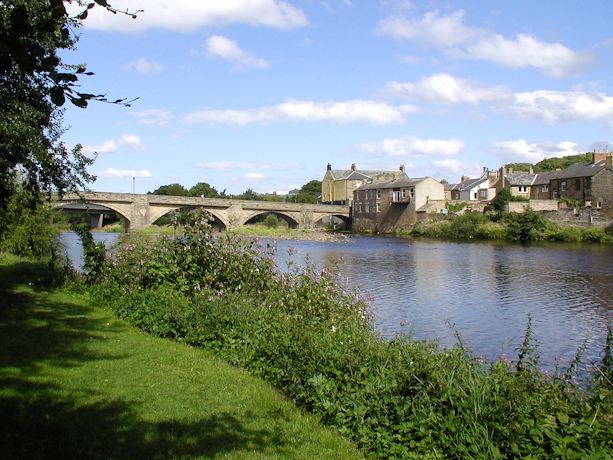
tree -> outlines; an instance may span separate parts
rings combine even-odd
[[[120,12],[109,5],[106,0],[5,0],[0,2],[0,212],[6,209],[9,199],[16,191],[19,184],[37,201],[41,192],[53,189],[60,193],[71,190],[78,190],[95,178],[86,171],[93,159],[82,154],[80,145],[70,149],[62,143],[60,138],[63,132],[61,108],[67,99],[77,107],[85,108],[90,100],[129,105],[129,101],[123,99],[109,100],[103,95],[90,94],[80,91],[80,77],[91,74],[83,64],[71,65],[63,63],[58,53],[75,47],[77,40],[75,31],[87,16],[90,9],[98,5],[115,13]],[[69,16],[64,3],[70,3],[83,8],[74,16]]]
[[[258,196],[256,192],[252,189],[248,188],[243,194],[236,196],[237,199],[248,200],[258,200]]]
[[[198,197],[217,198],[222,195],[213,187],[209,184],[205,182],[199,182],[191,187],[187,193],[191,196]]]
[[[494,199],[491,202],[491,204],[496,211],[502,212],[506,211],[506,207],[512,196],[511,191],[507,188],[502,188],[496,195]]]
[[[185,187],[180,184],[176,183],[165,185],[159,187],[152,192],[147,193],[149,194],[157,195],[178,196],[190,196],[189,191]]]
[[[312,180],[307,183],[303,185],[298,193],[289,199],[289,201],[299,203],[318,203],[318,198],[321,193],[321,188],[322,182],[318,180]]]

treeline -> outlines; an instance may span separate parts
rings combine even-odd
[[[504,166],[511,168],[515,171],[529,171],[531,167],[535,173],[541,172],[554,171],[558,169],[563,170],[574,164],[587,164],[592,162],[593,158],[593,152],[588,152],[586,153],[567,156],[560,158],[557,157],[544,159],[534,164],[524,162],[520,163],[510,163]]]
[[[253,189],[249,188],[240,194],[228,194],[225,189],[220,192],[216,188],[205,182],[199,182],[189,189],[178,183],[174,183],[161,186],[153,191],[147,193],[157,195],[182,196],[213,198],[222,198],[248,200],[275,201],[282,202],[309,203],[317,203],[321,190],[321,181],[313,180],[305,184],[298,190],[292,193],[286,195],[273,193],[257,193]]]

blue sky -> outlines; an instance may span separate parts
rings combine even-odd
[[[233,194],[251,188],[258,192],[284,192],[323,177],[327,163],[340,170],[354,163],[361,169],[397,169],[402,162],[411,178],[427,175],[457,183],[462,174],[477,176],[484,166],[495,169],[505,162],[537,161],[613,145],[613,1],[487,1],[316,0],[114,0],[113,7],[143,10],[135,20],[95,7],[85,21],[76,50],[64,54],[65,63],[84,63],[96,74],[83,80],[84,91],[107,94],[109,98],[140,97],[130,108],[92,102],[86,110],[67,106],[64,121],[70,128],[64,137],[68,144],[82,143],[85,152],[99,153],[90,171],[98,176],[92,190],[132,192],[132,177],[136,177],[136,191],[142,193],[176,181],[188,187],[202,181]]]

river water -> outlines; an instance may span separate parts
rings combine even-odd
[[[286,270],[288,261],[300,267],[310,262],[318,268],[325,267],[340,275],[343,283],[368,298],[375,318],[374,327],[384,337],[410,333],[418,340],[437,340],[441,346],[452,346],[455,341],[454,328],[473,353],[492,359],[505,355],[514,360],[524,335],[528,316],[532,317],[533,334],[538,344],[542,367],[551,370],[558,361],[565,368],[572,360],[578,348],[586,341],[585,362],[598,360],[606,340],[607,326],[613,322],[613,248],[596,245],[582,245],[572,246],[560,244],[522,246],[517,244],[481,243],[461,243],[381,237],[353,236],[342,242],[276,241],[276,259],[279,269]],[[71,253],[79,243],[74,235],[67,234],[63,236]],[[96,233],[96,239],[111,244],[118,235]]]

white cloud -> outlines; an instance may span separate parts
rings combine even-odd
[[[139,178],[152,177],[149,171],[145,169],[139,170],[120,170],[112,168],[108,168],[97,175],[104,177],[114,177],[121,178],[132,177]]]
[[[239,47],[236,42],[225,37],[217,35],[214,35],[207,39],[206,46],[207,54],[209,57],[225,59],[236,63],[237,68],[249,67],[264,68],[268,68],[270,64],[266,61],[249,55]]]
[[[417,107],[408,105],[394,106],[380,102],[360,100],[354,100],[342,102],[320,102],[293,100],[289,100],[275,106],[244,110],[202,110],[189,113],[183,119],[183,123],[219,123],[236,125],[240,126],[255,123],[282,121],[332,122],[337,123],[359,123],[363,122],[378,125],[400,123],[404,122],[406,114],[416,111]]]
[[[118,143],[123,145],[127,145],[131,147],[136,150],[143,150],[144,147],[140,138],[138,135],[130,134],[124,134],[118,139]]]
[[[445,73],[440,73],[422,79],[415,83],[388,82],[386,86],[386,91],[397,96],[409,99],[420,100],[437,103],[450,104],[462,103],[475,104],[482,102],[494,102],[512,99],[511,92],[506,88],[499,86],[486,86],[476,81],[454,77]]]
[[[465,50],[467,56],[473,59],[487,60],[510,68],[532,67],[536,68],[548,75],[556,78],[575,73],[581,67],[589,63],[590,59],[588,55],[575,52],[560,43],[550,43],[542,42],[529,35],[520,33],[514,40],[506,39],[499,34],[468,44]]]
[[[97,154],[114,153],[117,149],[117,145],[114,140],[109,140],[97,145],[85,145],[82,149],[82,153],[86,154],[99,153]]]
[[[278,0],[225,0],[221,1],[185,0],[176,1],[160,0],[114,0],[112,4],[114,8],[134,12],[141,10],[136,19],[120,14],[111,14],[103,8],[97,7],[89,11],[89,16],[84,22],[84,27],[98,30],[126,32],[132,33],[154,28],[168,29],[181,32],[190,32],[203,27],[211,27],[229,24],[241,24],[286,29],[306,26],[308,21],[304,12],[286,1]],[[73,4],[70,10],[73,14],[83,9]]]
[[[264,175],[260,173],[249,173],[245,174],[245,177],[254,180],[258,180],[264,178]]]
[[[369,153],[390,156],[432,155],[443,155],[447,156],[456,154],[462,150],[464,145],[462,141],[454,139],[449,140],[429,139],[421,139],[407,135],[406,137],[385,139],[380,142],[368,142],[360,145],[361,149]]]
[[[466,163],[455,159],[445,158],[447,159],[436,160],[432,162],[433,174],[431,174],[435,177],[448,179],[450,183],[454,183],[459,182],[460,176],[465,175],[472,177],[479,177],[483,171],[479,165]]]
[[[129,116],[130,115],[136,118],[138,124],[147,125],[165,126],[172,120],[173,116],[171,112],[165,110],[157,109],[148,109],[143,111],[137,111],[129,112]]]
[[[464,26],[463,21],[464,11],[457,11],[447,16],[440,16],[435,12],[427,12],[422,19],[407,19],[400,17],[390,17],[380,21],[377,30],[380,34],[387,35],[399,39],[415,39],[437,47],[451,47],[462,44],[471,39],[475,33],[474,29]]]
[[[542,144],[529,143],[522,139],[507,141],[492,142],[491,149],[495,156],[506,162],[526,162],[535,163],[545,158],[560,157],[579,154],[584,152],[575,142],[569,141],[561,142],[557,144],[549,143],[540,143]]]
[[[515,100],[511,110],[522,117],[541,119],[550,123],[566,121],[602,121],[608,123],[613,129],[613,97],[598,93],[590,93],[574,91],[563,92],[563,91],[539,90],[531,92],[521,92],[515,94]]]
[[[298,163],[268,163],[246,162],[223,161],[221,162],[206,162],[198,163],[196,166],[200,168],[218,171],[252,170],[284,169],[284,170],[298,167]]]
[[[117,140],[109,140],[97,145],[89,145],[83,146],[82,151],[85,154],[99,153],[98,154],[112,153],[118,151],[118,145],[127,145],[136,150],[143,150],[144,147],[139,136],[132,134],[124,134]]]
[[[398,39],[416,40],[430,46],[446,50],[453,56],[464,58],[490,61],[503,66],[512,68],[533,67],[552,77],[560,77],[573,74],[588,63],[592,58],[587,54],[574,51],[560,43],[543,42],[526,33],[519,33],[511,40],[493,31],[464,25],[464,11],[457,11],[447,15],[440,15],[435,12],[428,12],[421,18],[410,19],[394,16],[382,20],[377,27],[379,33]]]
[[[150,61],[143,58],[139,58],[139,59],[129,62],[126,66],[127,69],[141,74],[150,74],[162,72],[164,69],[163,65],[154,61]]]

